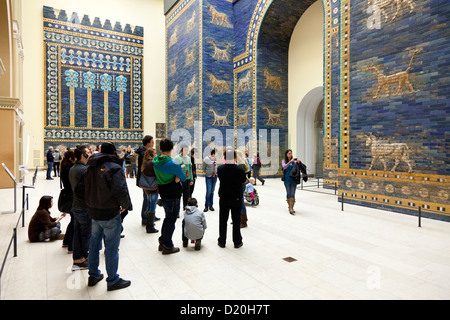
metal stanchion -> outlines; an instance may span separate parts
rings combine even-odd
[[[344,211],[344,193],[342,193],[341,196],[341,211]]]
[[[13,235],[14,251],[14,257],[17,257],[17,228],[14,228],[13,231]]]
[[[28,188],[32,188],[34,189],[35,187],[31,185],[24,185],[22,186],[23,190],[22,195],[22,227],[26,226],[25,225],[25,206],[26,202],[28,206],[28,196],[26,197],[25,193],[25,189]]]
[[[421,227],[421,206],[419,206],[418,209],[419,209],[418,214],[418,227]]]

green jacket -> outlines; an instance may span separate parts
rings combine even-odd
[[[168,156],[157,155],[152,161],[153,161],[155,172],[159,186],[160,185],[168,184],[174,181],[176,175],[179,177],[181,181],[185,181],[186,177],[179,164],[173,160]]]
[[[184,156],[178,155],[173,159],[180,164],[182,170],[185,174],[188,180],[193,181],[194,181],[193,177],[192,166],[191,160],[189,156]]]

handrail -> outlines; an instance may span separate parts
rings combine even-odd
[[[429,213],[436,214],[442,214],[442,212],[437,210],[434,210],[423,207],[423,205],[415,206],[406,205],[402,204],[395,204],[395,207],[399,207],[407,210],[414,211],[417,209],[418,225],[418,227],[421,227],[422,210],[423,210]],[[341,202],[341,211],[344,211],[344,205],[345,199],[354,200],[352,201],[357,201],[360,199],[352,197],[344,196],[344,191],[339,198],[340,198]],[[363,199],[365,203],[366,202],[375,203],[373,204],[387,205],[388,203],[375,200],[367,199]],[[347,202],[347,204],[351,204],[353,203]]]
[[[28,188],[34,188],[34,186],[31,186],[23,185],[23,194],[22,209],[21,214],[20,214],[15,226],[13,229],[13,233],[4,257],[0,270],[0,299],[1,297],[1,281],[2,275],[10,249],[11,249],[11,245],[14,244],[14,257],[17,257],[17,228],[19,224],[19,223],[22,219],[22,227],[25,227],[25,212],[27,208],[28,211],[28,199],[29,197],[27,193],[25,196],[25,189]],[[25,210],[25,206],[26,204],[26,209]]]
[[[0,298],[1,296],[1,281],[2,275],[10,249],[11,249],[11,244],[14,243],[14,257],[17,257],[17,228],[21,219],[24,220],[24,216],[25,206],[23,206],[21,214],[20,214],[15,226],[13,229],[13,233],[4,257],[0,270]],[[28,193],[27,195],[27,203],[28,201]],[[24,225],[22,222],[22,227],[24,227]]]
[[[310,185],[308,186],[304,185],[303,181],[303,177],[301,177],[300,189],[303,190],[306,188],[312,188],[317,186],[318,190],[320,187],[321,186],[329,186],[333,187],[335,196],[337,193],[337,184],[336,182],[332,183],[326,183],[324,182],[320,183],[320,177],[316,177],[317,181],[317,185]],[[322,192],[316,191],[312,191],[322,193],[329,194],[329,193]],[[312,190],[305,190],[307,191],[311,191]],[[322,176],[322,180],[323,182],[323,178]]]
[[[395,206],[412,211],[416,209],[418,210],[418,227],[421,227],[422,209],[429,213],[436,214],[440,214],[441,212],[437,210],[433,210],[419,206],[418,207],[414,206],[407,205],[401,204],[395,204]],[[338,199],[341,203],[341,211],[344,211],[344,207],[345,199],[356,201],[361,200],[357,198],[345,196],[343,191],[339,197],[338,195]],[[319,177],[317,177],[317,187],[322,186],[334,186],[334,195],[338,194],[337,193],[337,185],[335,181],[333,184],[329,184],[324,183],[320,184]],[[306,188],[311,188],[316,186],[316,185],[304,186],[303,184],[303,180],[301,180],[300,190],[305,191],[309,191],[321,193],[331,195],[330,193],[323,192],[310,190],[306,190]],[[388,203],[375,200],[367,199],[361,199],[365,202],[370,202],[375,204],[386,205]],[[353,203],[347,202],[348,205]],[[377,209],[383,210],[381,207]]]

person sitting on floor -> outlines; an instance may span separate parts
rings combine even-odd
[[[28,230],[28,236],[30,242],[41,242],[47,240],[47,239],[52,240],[56,239],[61,233],[61,229],[60,220],[64,218],[66,214],[64,213],[58,218],[52,218],[49,210],[53,205],[53,197],[49,196],[43,196],[40,200],[37,210],[31,219]]]

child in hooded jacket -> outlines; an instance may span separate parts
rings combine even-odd
[[[198,201],[194,198],[189,198],[185,209],[183,222],[182,223],[182,233],[183,247],[187,247],[189,239],[195,240],[195,250],[200,250],[201,246],[201,241],[203,237],[205,231],[207,227],[205,216],[203,212],[198,209]]]

